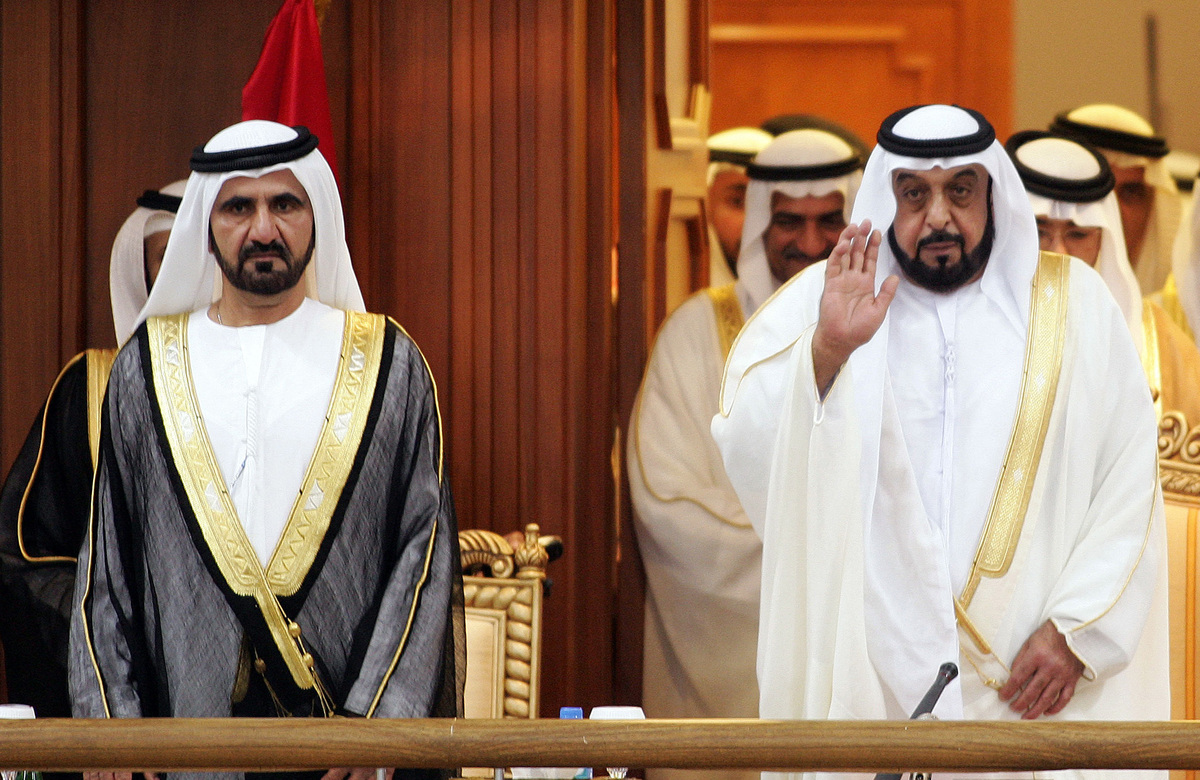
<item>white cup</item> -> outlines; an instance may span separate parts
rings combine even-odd
[[[638,706],[594,706],[589,715],[589,719],[606,720],[636,720],[645,719],[644,711]],[[624,780],[628,771],[628,767],[606,767],[609,778],[613,780]]]

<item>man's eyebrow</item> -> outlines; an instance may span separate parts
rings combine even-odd
[[[957,179],[968,177],[978,180],[979,176],[978,172],[972,168],[967,168],[955,174],[954,178]]]
[[[218,208],[224,209],[234,205],[242,205],[252,203],[251,199],[242,195],[233,195],[218,204]]]
[[[293,202],[299,204],[303,204],[304,201],[296,194],[289,192],[284,192],[273,196],[272,200],[277,202],[284,201]]]
[[[920,180],[920,177],[913,173],[905,171],[901,171],[896,174],[894,184],[900,184],[911,179]]]

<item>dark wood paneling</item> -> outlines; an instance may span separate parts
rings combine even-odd
[[[0,422],[3,466],[10,463],[55,375],[77,344],[81,282],[79,257],[83,230],[80,179],[82,164],[79,148],[80,53],[78,41],[82,2],[25,3],[9,1],[0,6],[0,214],[0,252],[5,260],[0,267]]]
[[[610,457],[613,431],[609,412],[611,189],[607,175],[589,183],[584,172],[612,170],[607,129],[611,122],[607,14],[589,15],[585,0],[454,0],[446,5],[414,1],[376,8],[379,79],[373,100],[370,224],[376,246],[398,249],[387,273],[378,273],[377,305],[403,322],[423,348],[440,386],[448,456],[461,527],[480,527],[505,532],[531,521],[565,538],[567,555],[550,569],[555,588],[546,603],[548,633],[544,644],[543,713],[553,713],[562,704],[594,705],[611,701],[614,582],[603,575],[614,555],[609,526],[613,492]],[[352,72],[372,65],[354,62]]]

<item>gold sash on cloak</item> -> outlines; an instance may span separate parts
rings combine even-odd
[[[744,324],[744,320],[740,304],[737,298],[735,288],[736,283],[731,283],[723,286],[707,288],[706,292],[713,306],[721,352],[722,364],[726,361],[733,344]]]
[[[1162,307],[1176,324],[1195,342],[1195,336],[1181,302],[1176,281],[1172,273],[1167,279],[1165,285],[1159,293]]]
[[[116,349],[93,349],[86,351],[87,371],[87,395],[88,435],[93,469],[97,468],[101,426],[102,404],[110,373],[117,354]]]
[[[1143,302],[1142,315],[1142,328],[1143,348],[1141,352],[1143,369],[1148,381],[1155,407],[1156,419],[1161,419],[1163,411],[1163,403],[1162,394],[1163,384],[1159,351],[1159,341],[1157,324],[1151,302],[1147,299]]]
[[[303,690],[317,689],[322,698],[326,696],[313,668],[314,661],[300,640],[301,628],[285,614],[277,597],[292,595],[299,589],[319,550],[359,448],[374,394],[384,343],[385,319],[378,315],[346,312],[340,359],[328,412],[299,492],[274,553],[264,570],[236,513],[205,428],[188,359],[187,314],[147,320],[154,383],[171,454],[205,542],[225,582],[236,595],[254,599],[295,683]]]
[[[966,585],[955,605],[962,651],[987,685],[999,689],[1008,677],[1008,668],[993,652],[987,639],[971,620],[968,610],[984,579],[1000,580],[1007,573],[1015,555],[1028,509],[1053,406],[1061,368],[1067,321],[1070,261],[1066,255],[1042,251],[1031,289],[1028,337],[1020,398],[1015,424],[981,539]]]

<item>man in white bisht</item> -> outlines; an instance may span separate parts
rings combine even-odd
[[[1166,719],[1169,715],[1164,527],[1158,483],[1155,414],[1128,327],[1100,277],[1080,261],[1039,251],[1036,225],[1023,185],[985,118],[968,109],[934,105],[901,110],[884,121],[864,175],[852,222],[827,262],[796,277],[747,323],[730,356],[713,430],[731,481],[763,542],[763,581],[758,664],[761,718],[907,718],[947,660],[962,668],[933,711],[940,718]]]
[[[748,179],[745,168],[773,138],[771,134],[754,127],[736,127],[712,135],[706,140],[709,156],[707,179],[706,209],[709,227],[710,258],[709,281],[711,286],[718,287],[734,281],[737,261],[745,215],[745,202]]]
[[[759,700],[755,676],[761,546],[728,481],[708,427],[718,406],[721,373],[727,353],[750,307],[767,298],[779,283],[770,270],[766,244],[782,269],[783,255],[807,246],[813,263],[826,256],[846,224],[861,175],[861,161],[845,143],[828,133],[810,130],[781,136],[761,153],[751,170],[739,282],[701,291],[682,304],[665,322],[656,341],[630,423],[628,470],[638,543],[647,576],[643,676],[643,706],[650,717],[755,717]],[[675,770],[650,769],[650,778],[678,776]],[[758,774],[743,772],[705,773],[728,778]],[[821,227],[821,217],[837,224]],[[803,220],[800,230],[789,224]]]
[[[1013,135],[1005,145],[1026,188],[1036,218],[1041,249],[1076,256],[1097,270],[1122,311],[1140,356],[1159,419],[1165,411],[1183,412],[1187,420],[1200,420],[1200,350],[1162,307],[1149,298],[1144,299],[1128,260],[1117,201],[1113,191],[1115,179],[1103,155],[1086,143],[1031,129]]]
[[[462,583],[453,505],[443,467],[440,421],[432,378],[418,348],[393,321],[365,311],[348,253],[337,185],[310,132],[270,122],[249,120],[224,129],[192,155],[192,170],[156,283],[111,371],[105,402],[91,523],[77,564],[69,659],[72,708],[76,717],[451,716],[461,714],[464,663]],[[325,772],[326,780],[372,777],[375,770],[339,768]]]
[[[1116,178],[1116,194],[1120,209],[1128,255],[1144,295],[1156,293],[1166,285],[1172,269],[1172,255],[1176,235],[1180,225],[1183,204],[1178,187],[1163,161],[1169,150],[1165,139],[1157,135],[1148,121],[1129,109],[1111,104],[1090,104],[1059,114],[1049,128],[1056,134],[1082,140],[1098,148],[1106,157]]]

